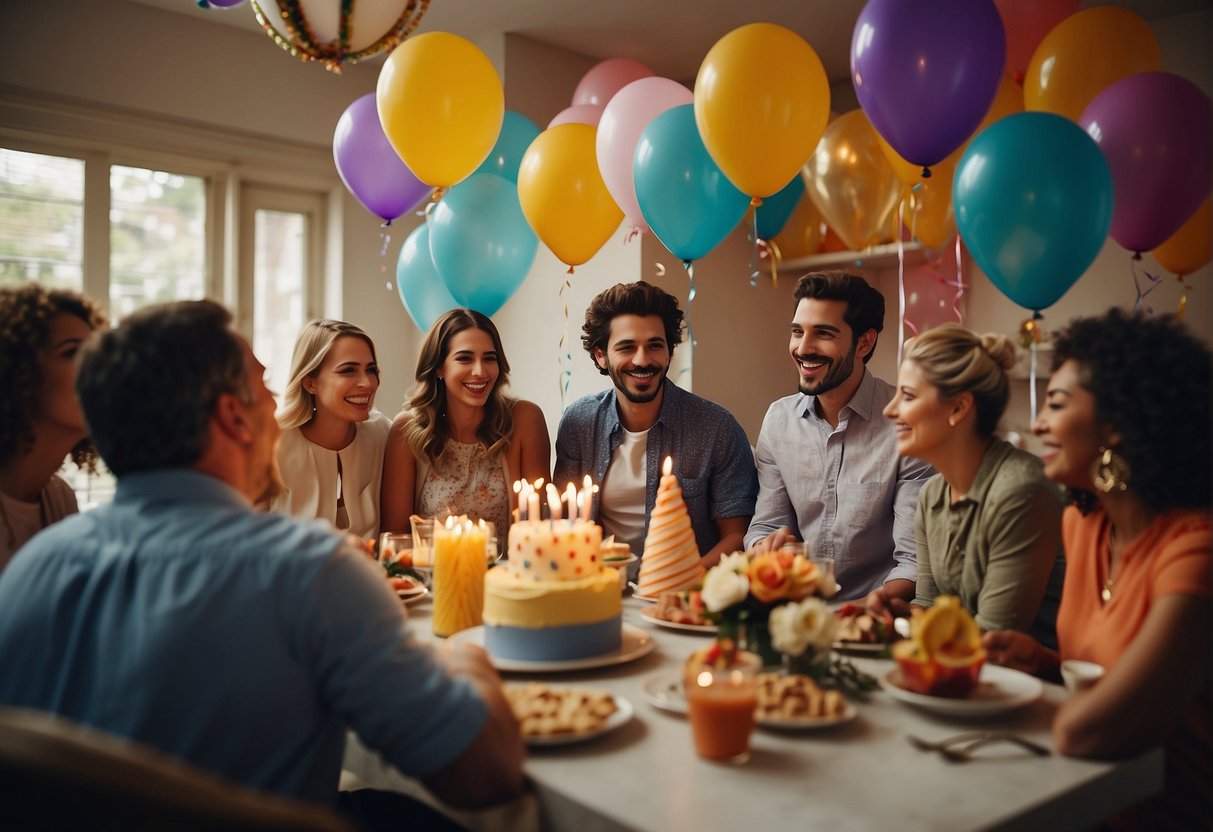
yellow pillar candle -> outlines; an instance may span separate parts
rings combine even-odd
[[[447,637],[465,629],[481,625],[484,599],[484,581],[486,570],[486,549],[488,536],[486,529],[466,521],[447,528],[435,524],[433,558],[433,631],[436,636]]]

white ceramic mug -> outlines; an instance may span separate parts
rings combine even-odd
[[[1060,670],[1065,686],[1070,693],[1076,693],[1092,687],[1104,674],[1105,670],[1103,666],[1096,663],[1082,660],[1069,659],[1061,662]]]

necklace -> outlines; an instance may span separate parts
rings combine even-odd
[[[1112,572],[1114,557],[1114,550],[1116,547],[1116,531],[1114,527],[1109,528],[1108,542],[1107,575],[1102,589],[1100,594],[1103,604],[1108,604],[1112,598],[1113,578]]]

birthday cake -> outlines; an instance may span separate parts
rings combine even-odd
[[[705,573],[688,513],[677,479],[667,471],[661,479],[644,544],[636,592],[640,595],[658,598],[665,592],[690,589],[702,584]]]
[[[596,523],[579,519],[524,521],[513,524],[509,529],[507,563],[486,574],[483,617],[486,649],[494,657],[532,661],[562,661],[599,655],[619,648],[621,641],[621,595],[616,570],[604,568],[601,560],[602,530]]]

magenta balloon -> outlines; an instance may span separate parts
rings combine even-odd
[[[875,129],[906,160],[925,167],[940,162],[972,136],[993,102],[1003,73],[1006,45],[1002,21],[992,0],[870,0],[860,14],[854,29],[851,52],[852,81],[860,104]]]
[[[1098,144],[1109,165],[1114,185],[1115,201],[1110,236],[1125,248],[1135,252],[1149,251],[1169,239],[1209,196],[1211,184],[1211,126],[1213,106],[1208,95],[1190,81],[1168,72],[1151,72],[1120,79],[1099,93],[1086,108],[1078,122]]]
[[[590,69],[577,85],[572,101],[572,105],[589,105],[603,108],[617,92],[629,83],[655,74],[650,68],[636,61],[624,58],[613,58],[602,61]]]
[[[625,223],[645,231],[649,229],[638,204],[633,176],[633,160],[637,143],[646,126],[657,116],[674,107],[693,103],[693,93],[684,85],[666,78],[653,76],[632,82],[613,96],[603,111],[596,136],[596,154],[599,168],[608,191],[625,214]]]
[[[602,106],[590,105],[573,105],[561,111],[548,123],[548,128],[569,123],[579,123],[595,127],[599,124],[603,110]]]
[[[392,148],[382,128],[377,111],[375,93],[370,93],[358,99],[346,109],[338,121],[333,140],[334,160],[341,179],[347,188],[370,212],[390,221],[413,209],[425,199],[432,189],[416,178]]]

